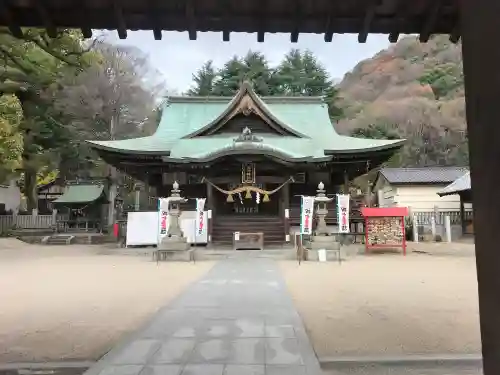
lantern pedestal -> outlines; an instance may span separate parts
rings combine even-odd
[[[158,247],[159,250],[181,251],[185,251],[190,249],[190,245],[187,241],[187,237],[180,237],[174,236],[172,237],[164,237]]]
[[[308,260],[315,261],[319,261],[318,250],[324,249],[326,252],[326,260],[338,260],[338,258],[344,259],[345,255],[342,250],[339,242],[337,241],[335,236],[315,235],[311,237],[311,240],[306,242],[306,246],[308,250]]]

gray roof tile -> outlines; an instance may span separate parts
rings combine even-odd
[[[454,181],[468,171],[468,169],[463,167],[424,167],[422,168],[383,168],[378,172],[386,178],[389,183],[394,184],[448,184]]]

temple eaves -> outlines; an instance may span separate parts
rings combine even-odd
[[[425,42],[434,34],[448,33],[452,42],[460,40],[459,1],[423,0],[376,0],[356,1],[334,0],[321,2],[308,0],[296,0],[291,8],[290,2],[282,2],[247,0],[217,0],[210,2],[195,0],[185,0],[181,6],[176,2],[161,2],[113,0],[113,6],[109,6],[109,1],[77,0],[52,0],[38,1],[12,0],[0,2],[0,26],[7,26],[15,36],[22,36],[22,27],[44,27],[51,37],[57,36],[58,28],[80,28],[85,38],[92,38],[92,29],[116,30],[121,40],[127,38],[128,30],[151,30],[156,40],[162,39],[162,31],[174,31],[187,32],[190,40],[196,40],[198,32],[221,32],[223,41],[229,41],[231,32],[256,33],[258,42],[263,42],[267,33],[289,33],[291,42],[296,43],[301,33],[323,34],[325,42],[332,42],[334,34],[354,33],[358,34],[358,42],[365,43],[369,33],[388,34],[390,42],[396,42],[401,34],[419,34],[420,41]]]

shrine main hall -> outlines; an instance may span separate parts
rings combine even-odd
[[[328,194],[338,193],[347,182],[388,160],[404,144],[404,140],[375,140],[338,135],[330,119],[327,103],[320,97],[258,97],[250,83],[244,82],[234,97],[170,97],[164,105],[159,125],[154,135],[131,139],[107,141],[88,141],[107,163],[156,189],[156,196],[168,197],[174,181],[178,182],[183,196],[187,198],[206,198],[206,209],[212,210],[213,243],[230,243],[234,231],[262,231],[266,246],[282,243],[288,238],[284,223],[285,214],[291,226],[299,224],[301,195],[315,195],[319,182],[323,183]],[[331,204],[328,224],[336,225],[335,204]],[[194,200],[184,208],[194,210]]]

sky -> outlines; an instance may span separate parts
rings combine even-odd
[[[308,49],[313,52],[330,73],[333,79],[339,80],[359,62],[364,59],[369,58],[381,50],[389,46],[387,35],[369,35],[368,40],[364,45],[357,42],[357,35],[335,35],[331,43],[324,42],[323,35],[309,34],[300,34],[298,43],[291,43],[289,34],[265,34],[265,43],[258,43],[256,34],[240,34],[232,33],[230,42],[222,42],[222,33],[198,33],[197,41],[190,41],[187,33],[173,32],[163,32],[163,38],[160,42],[155,40],[152,32],[142,31],[129,32],[127,40],[120,40],[115,32],[107,35],[107,39],[114,43],[134,46],[140,49],[149,56],[152,65],[162,74],[168,89],[180,93],[185,91],[190,87],[192,75],[203,63],[212,59],[216,67],[220,67],[234,55],[243,56],[250,50],[262,52],[266,57],[272,66],[277,64],[291,48]]]

